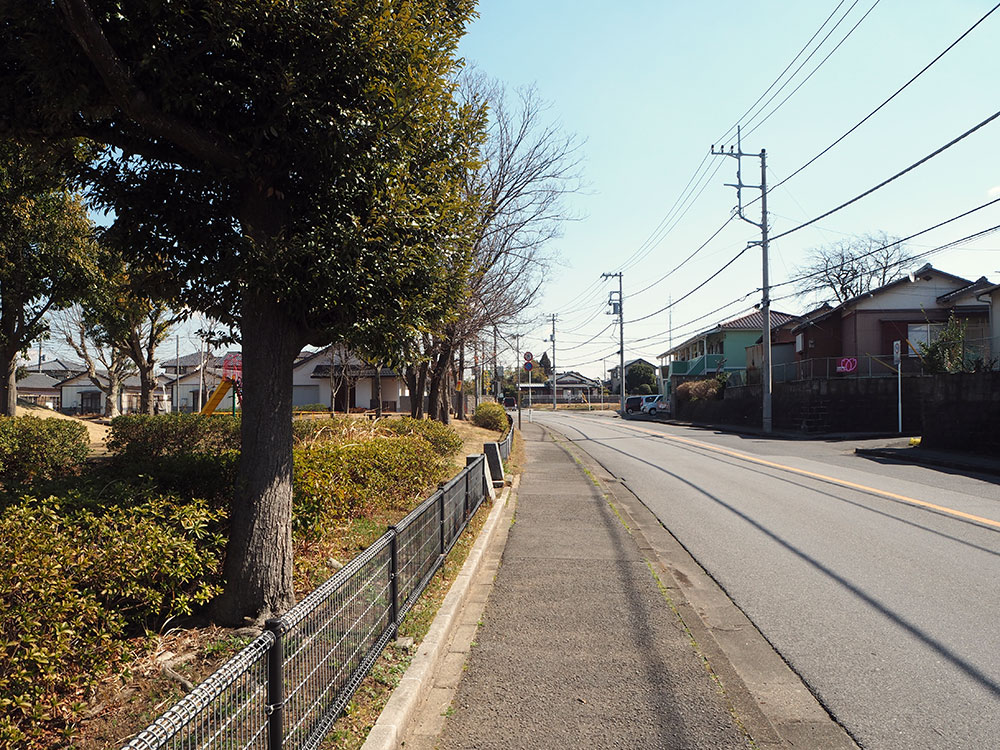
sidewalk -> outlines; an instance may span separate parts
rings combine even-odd
[[[447,716],[440,737],[409,738],[403,747],[476,748],[748,748],[748,738],[734,720],[734,710],[705,667],[681,621],[669,605],[634,540],[598,488],[577,463],[536,424],[523,423],[528,459],[518,494],[516,515],[496,578],[450,707],[437,712]]]

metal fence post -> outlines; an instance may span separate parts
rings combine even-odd
[[[388,526],[391,533],[390,544],[390,595],[391,599],[390,606],[390,611],[392,626],[393,638],[398,635],[399,604],[398,599],[398,533],[395,526]]]
[[[439,483],[439,499],[440,521],[440,554],[444,555],[446,550],[445,529],[445,510],[446,506],[445,501],[445,493],[444,489],[445,483]]]
[[[274,634],[275,639],[268,653],[267,703],[268,723],[268,750],[283,750],[283,719],[284,697],[283,672],[283,644],[282,635],[284,628],[282,620],[278,618],[266,620],[265,627]]]

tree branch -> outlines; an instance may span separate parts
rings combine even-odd
[[[107,39],[86,0],[56,0],[56,4],[63,14],[69,30],[97,71],[111,96],[125,113],[152,134],[166,139],[200,159],[219,168],[234,170],[242,166],[239,154],[222,143],[216,138],[180,120],[167,116],[152,105],[148,96],[135,85],[130,75]]]

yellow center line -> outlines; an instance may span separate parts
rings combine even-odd
[[[660,438],[701,448],[733,457],[753,463],[816,479],[844,487],[874,494],[916,506],[934,510],[952,516],[968,520],[991,527],[1000,529],[1000,522],[954,509],[891,492],[782,464],[717,446],[632,425],[621,425],[629,429],[655,436]]]

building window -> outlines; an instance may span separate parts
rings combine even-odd
[[[929,345],[938,339],[943,331],[946,325],[945,323],[925,323],[921,324],[908,324],[907,329],[907,337],[909,341],[909,346],[905,346],[907,356],[917,356],[920,349],[920,344]]]
[[[805,349],[804,337],[804,333],[797,333],[795,341],[795,348],[796,352],[803,352]]]

